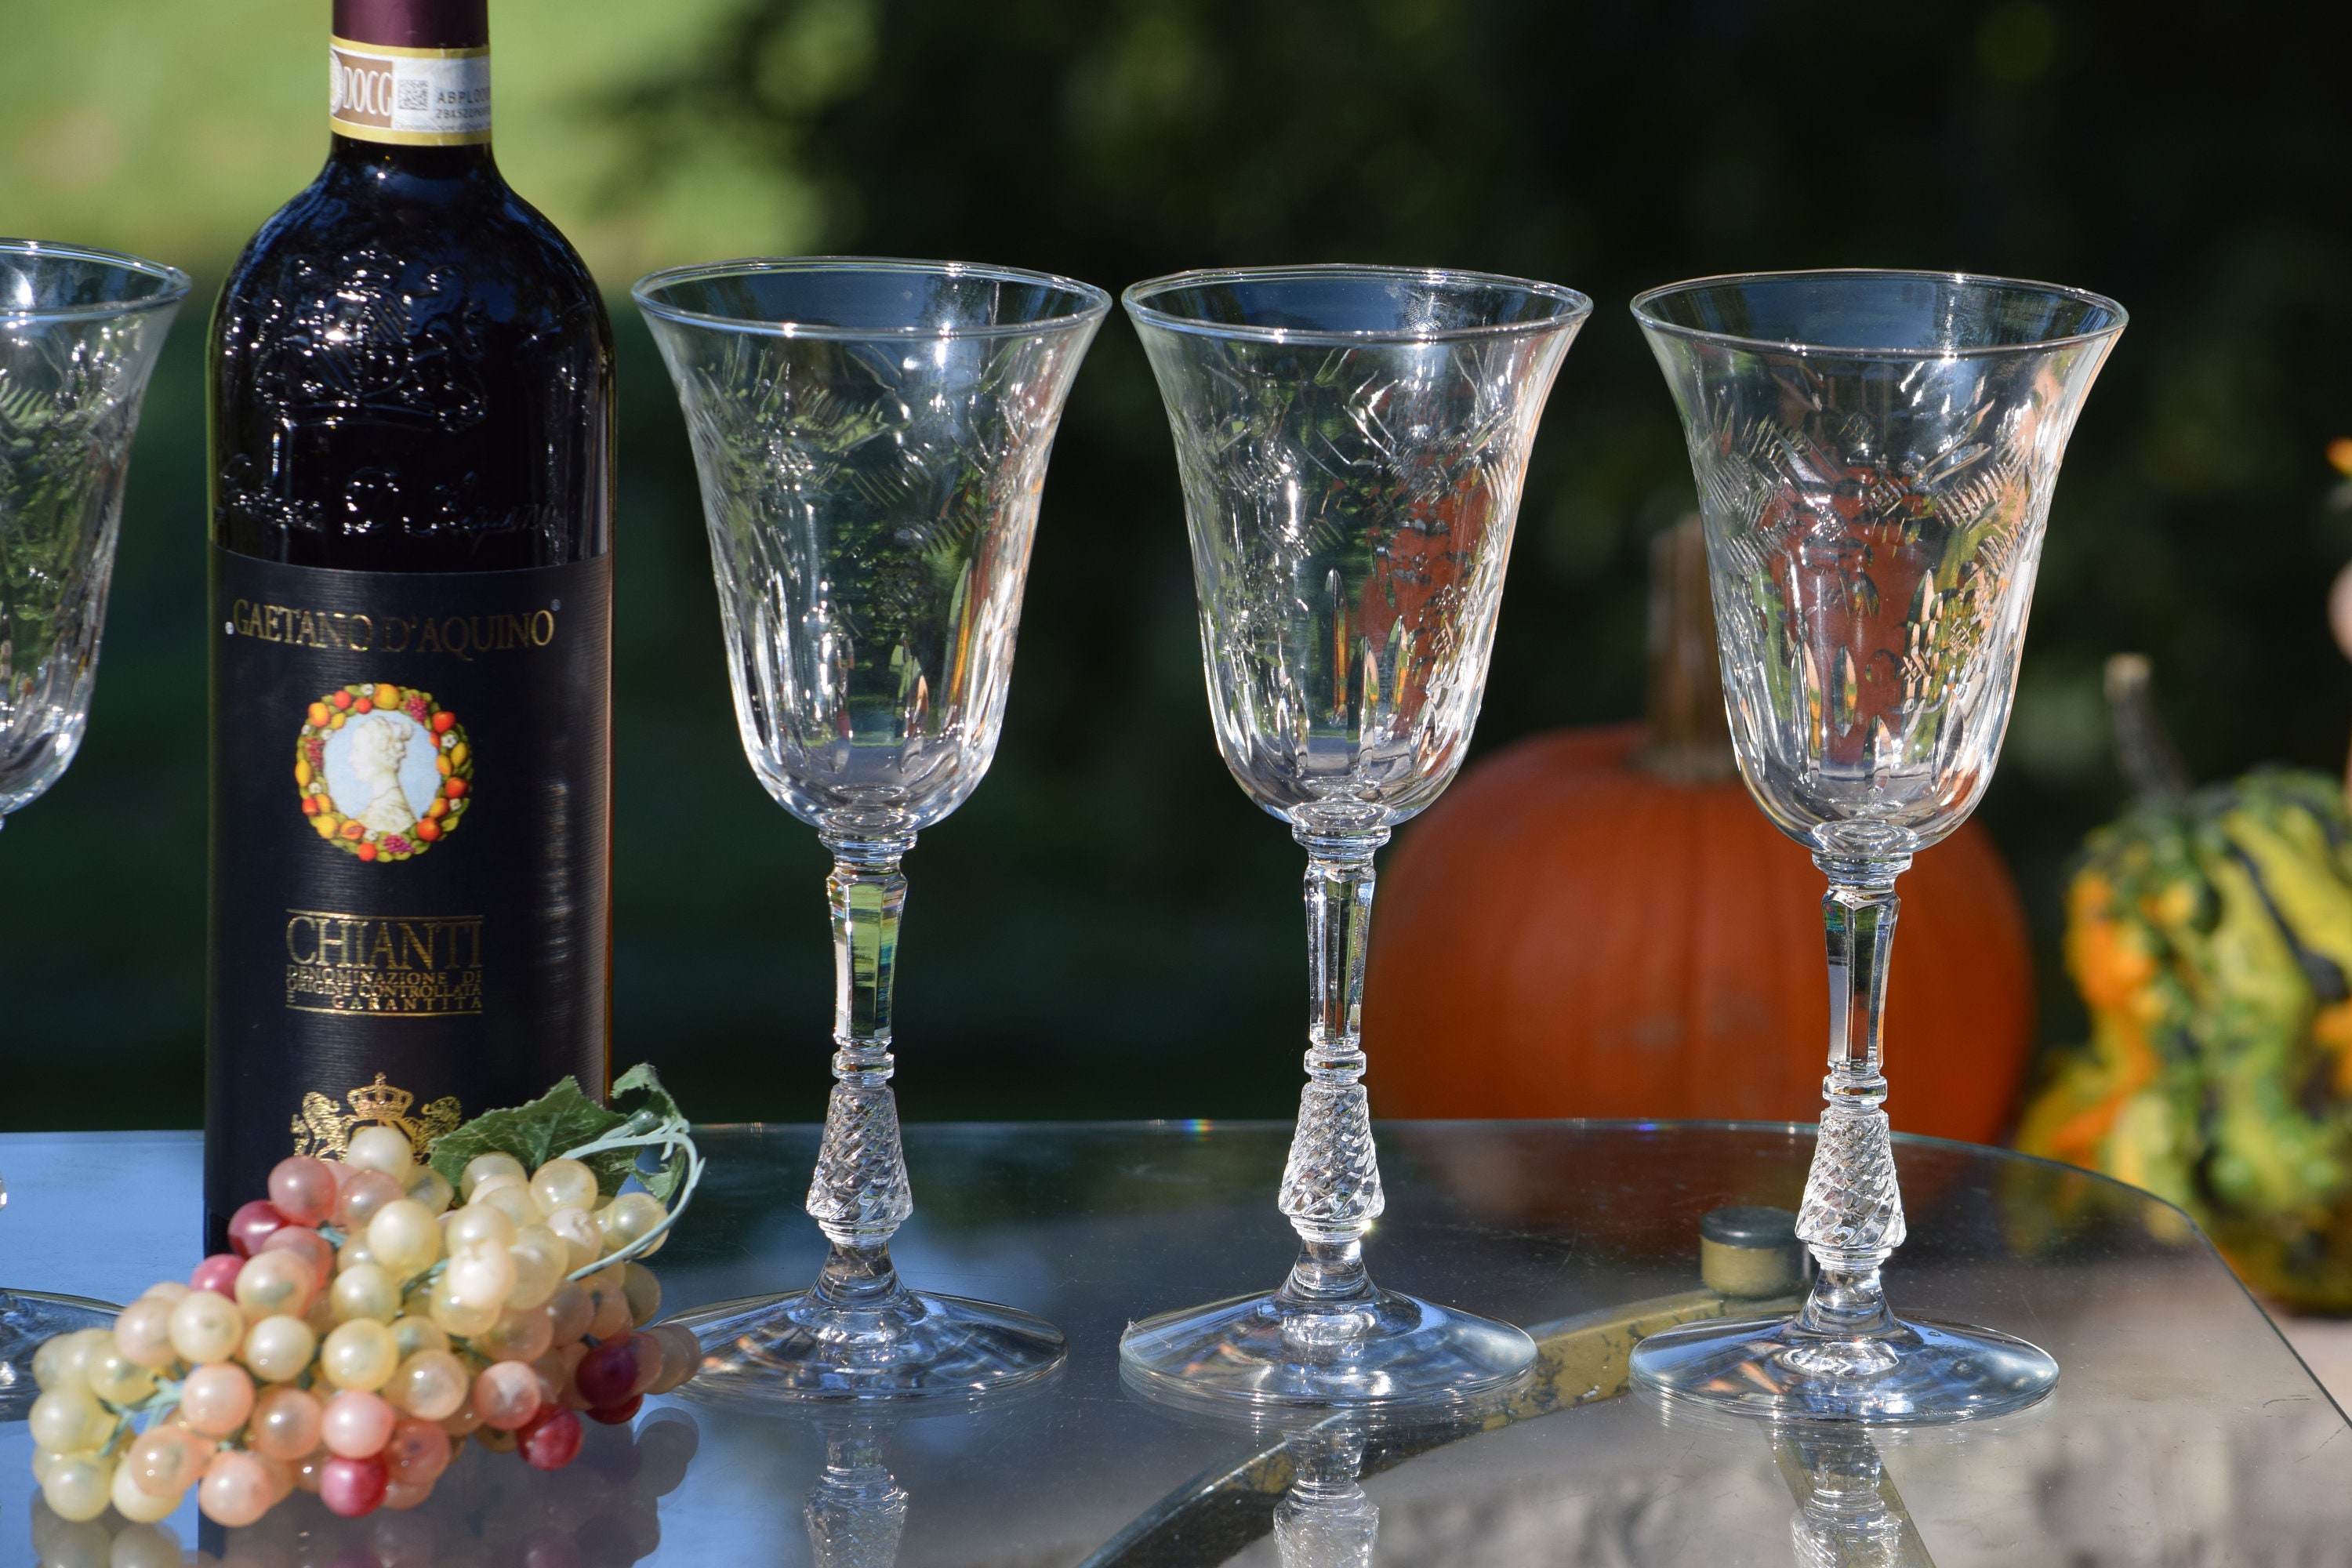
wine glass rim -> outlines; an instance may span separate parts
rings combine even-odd
[[[1144,279],[1128,287],[1120,300],[1131,318],[1171,331],[1224,339],[1324,345],[1438,342],[1538,335],[1577,326],[1590,317],[1594,304],[1589,296],[1566,286],[1509,275],[1459,268],[1343,263],[1313,263],[1273,266],[1192,269]],[[1471,285],[1517,289],[1554,301],[1563,308],[1550,316],[1528,321],[1425,329],[1307,329],[1207,321],[1159,309],[1149,300],[1181,289],[1239,282],[1275,282],[1318,278]]]
[[[99,263],[134,272],[162,284],[154,293],[136,299],[121,299],[58,306],[20,306],[0,300],[0,321],[55,321],[128,315],[174,306],[183,301],[194,287],[189,274],[178,268],[127,253],[94,247],[22,237],[0,237],[0,256]]]
[[[2040,353],[2113,338],[2128,325],[2128,312],[2113,299],[2089,290],[2037,280],[1990,274],[1925,269],[1848,268],[1753,271],[1688,279],[1643,290],[1632,300],[1630,309],[1645,331],[1733,347],[1835,358],[1898,361],[1942,361]],[[1653,307],[1662,299],[1703,289],[1799,279],[1908,279],[1979,288],[2033,291],[2101,308],[2113,315],[2107,325],[2092,330],[2014,343],[1927,347],[1838,345],[1795,339],[1759,338],[1695,327],[1662,319]]]
[[[1008,338],[1065,331],[1100,321],[1108,311],[1112,299],[1107,289],[1065,276],[1010,266],[960,261],[828,255],[788,258],[748,258],[664,268],[644,276],[632,286],[631,297],[643,311],[667,321],[758,334],[828,341],[909,340],[929,341]],[[767,275],[818,272],[889,274],[973,279],[1049,288],[1068,292],[1085,301],[1079,309],[1029,321],[957,324],[911,322],[903,326],[857,327],[734,315],[688,309],[657,298],[659,291],[680,283]]]

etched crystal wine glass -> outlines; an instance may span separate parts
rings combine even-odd
[[[1311,1016],[1305,1089],[1278,1204],[1303,1240],[1299,1261],[1278,1290],[1150,1318],[1129,1327],[1120,1352],[1129,1374],[1241,1402],[1366,1405],[1475,1395],[1517,1376],[1533,1361],[1533,1343],[1517,1329],[1374,1287],[1366,1274],[1360,1243],[1384,1205],[1366,1100],[1359,1026],[1375,853],[1394,828],[1434,801],[1459,769],[1480,701],[1525,467],[1547,391],[1591,301],[1566,288],[1474,273],[1358,266],[1186,273],[1135,285],[1124,295],[1158,379],[1174,437],[1192,544],[1208,694],[1219,746],[1235,780],[1307,849]]]
[[[1836,270],[1702,279],[1643,293],[1633,307],[1680,409],[1704,517],[1727,713],[1742,775],[1771,821],[1810,849],[1830,885],[1823,904],[1831,986],[1827,1101],[1797,1230],[1820,1266],[1809,1300],[1794,1318],[1688,1325],[1645,1339],[1632,1358],[1634,1377],[1666,1393],[1780,1418],[1943,1423],[2015,1410],[2049,1392],[2059,1368],[2040,1348],[1990,1330],[1895,1318],[1886,1303],[1879,1271],[1906,1234],[1885,1112],[1880,1031],[1901,870],[1965,820],[1988,783],[2006,725],[2051,495],[2076,413],[2126,318],[2111,300],[2042,284],[1949,274]]]
[[[708,1352],[699,1394],[748,1399],[971,1394],[1040,1377],[1062,1359],[1064,1337],[1042,1320],[1002,1307],[908,1289],[890,1265],[887,1240],[913,1210],[892,1089],[890,1004],[908,848],[971,794],[990,763],[1000,734],[1023,588],[1048,456],[1066,394],[1110,301],[1100,289],[1044,274],[957,263],[816,258],[730,262],[655,273],[634,289],[677,385],[698,463],[741,737],[755,773],[779,803],[816,829],[835,860],[830,881],[836,983],[833,1090],[807,1205],[831,1246],[810,1289],[702,1313],[693,1321]]]
[[[178,269],[121,254],[37,241],[0,240],[0,824],[40,795],[65,773],[79,747],[89,713],[129,454],[144,391],[189,279]],[[0,1412],[30,1393],[30,1353],[46,1337],[110,1321],[113,1309],[81,1298],[0,1290]]]

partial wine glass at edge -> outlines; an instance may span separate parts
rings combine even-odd
[[[37,799],[63,775],[79,748],[90,710],[130,450],[147,383],[190,280],[178,269],[125,255],[37,241],[0,240],[0,823]],[[18,1415],[34,1395],[29,1358],[43,1339],[110,1321],[113,1309],[80,1298],[0,1290],[0,1415]]]

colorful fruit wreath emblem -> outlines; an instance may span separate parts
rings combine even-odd
[[[323,839],[365,861],[407,859],[455,830],[470,805],[473,758],[464,728],[426,692],[385,682],[343,687],[310,704],[299,740],[295,774],[302,811]]]

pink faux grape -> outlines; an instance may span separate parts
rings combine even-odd
[[[572,1534],[551,1525],[542,1526],[525,1538],[515,1561],[519,1568],[582,1568],[583,1561],[579,1544]]]
[[[224,1253],[208,1256],[192,1271],[189,1281],[191,1290],[207,1290],[233,1299],[235,1281],[246,1263],[245,1257],[236,1253]]]
[[[389,1477],[383,1462],[374,1458],[353,1458],[338,1455],[320,1467],[319,1494],[328,1510],[344,1518],[358,1518],[373,1512],[384,1502]]]
[[[337,1196],[332,1213],[333,1221],[348,1233],[363,1232],[382,1207],[404,1196],[397,1180],[382,1171],[360,1170],[350,1176]]]
[[[577,1456],[583,1439],[583,1429],[578,1416],[570,1410],[560,1409],[540,1415],[520,1432],[521,1454],[530,1465],[541,1470],[556,1470],[567,1466]]]
[[[366,1458],[380,1454],[400,1417],[394,1408],[374,1393],[344,1388],[326,1402],[321,1434],[325,1447],[338,1458]]]
[[[197,1489],[199,1506],[205,1516],[228,1528],[237,1528],[256,1522],[274,1500],[274,1480],[262,1460],[255,1455],[233,1449],[221,1452],[209,1467]]]
[[[320,1446],[325,1407],[312,1393],[287,1385],[269,1389],[257,1399],[249,1421],[247,1442],[265,1457],[291,1463],[301,1460]]]
[[[588,1413],[592,1419],[605,1425],[623,1425],[633,1419],[637,1414],[643,1404],[643,1394],[632,1394],[626,1400],[612,1405],[594,1407]]]
[[[281,1250],[292,1251],[310,1264],[315,1279],[314,1289],[323,1289],[331,1282],[335,1273],[336,1255],[334,1246],[314,1229],[299,1224],[290,1224],[268,1237],[260,1249],[261,1253]]]
[[[395,1479],[388,1481],[382,1506],[389,1518],[393,1511],[413,1510],[431,1496],[432,1484],[428,1482],[410,1482]],[[399,1561],[377,1552],[352,1558],[352,1568],[377,1568],[380,1563]],[[330,1568],[341,1568],[341,1559]],[[424,1562],[429,1559],[419,1558],[415,1561]]]
[[[233,1214],[228,1223],[228,1237],[232,1250],[241,1258],[249,1258],[273,1232],[289,1223],[273,1204],[265,1199],[257,1199],[244,1205]]]
[[[121,1353],[134,1363],[151,1369],[165,1367],[177,1357],[170,1342],[169,1329],[172,1301],[157,1297],[145,1297],[126,1306],[116,1321],[115,1338]]]
[[[495,1430],[512,1431],[521,1428],[539,1413],[543,1400],[540,1373],[529,1363],[505,1362],[490,1364],[476,1377],[472,1405],[485,1426]]]
[[[311,1156],[289,1156],[271,1170],[268,1184],[269,1200],[291,1225],[314,1226],[328,1217],[339,1188],[329,1163]]]
[[[413,1417],[399,1421],[381,1457],[393,1480],[429,1486],[446,1468],[453,1455],[449,1436],[433,1422]]]
[[[630,1340],[613,1340],[600,1343],[581,1359],[573,1375],[580,1393],[591,1409],[617,1405],[628,1397],[638,1373],[638,1358]]]
[[[181,1420],[193,1431],[215,1437],[226,1437],[244,1426],[256,1403],[254,1384],[246,1369],[233,1363],[216,1363],[198,1366],[190,1372],[181,1386]]]

